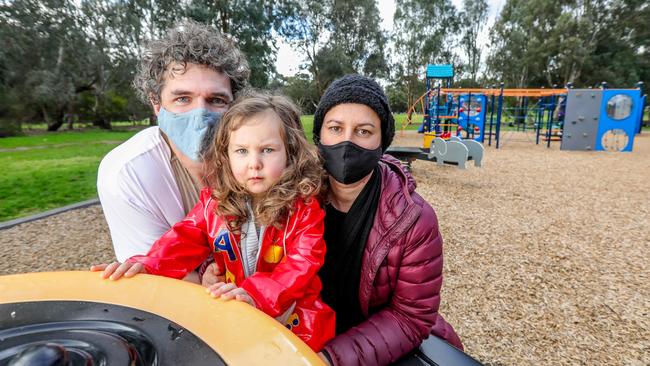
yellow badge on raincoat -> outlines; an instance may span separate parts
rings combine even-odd
[[[270,245],[264,254],[263,258],[265,262],[272,264],[276,264],[280,262],[284,254],[283,247],[276,245]]]

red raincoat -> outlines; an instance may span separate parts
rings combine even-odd
[[[283,231],[271,226],[265,229],[257,264],[257,271],[245,279],[240,250],[240,236],[229,231],[225,220],[214,213],[217,203],[211,196],[210,189],[204,189],[197,204],[184,219],[176,224],[155,243],[146,256],[133,256],[126,261],[144,263],[147,273],[180,279],[199,266],[209,255],[213,255],[216,262],[226,270],[226,282],[232,282],[248,292],[260,310],[273,317],[281,316],[295,303],[295,307],[285,325],[316,351],[321,350],[326,342],[335,335],[335,316],[333,310],[320,299],[322,285],[317,273],[324,262],[326,246],[322,238],[324,213],[316,199],[311,199],[308,203],[300,199],[295,203],[294,210]]]

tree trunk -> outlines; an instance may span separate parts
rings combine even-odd
[[[107,129],[109,130],[112,128],[111,125],[110,121],[106,120],[103,116],[97,115],[96,115],[94,120],[93,123],[94,126],[99,127],[103,129]]]
[[[72,113],[67,113],[65,117],[65,120],[67,120],[67,129],[69,130],[73,130],[74,116]]]
[[[94,96],[95,98],[95,102],[93,107],[94,117],[93,125],[97,127],[99,127],[103,129],[111,129],[111,125],[109,121],[103,116],[101,114],[98,110],[99,110],[99,97],[96,93]]]
[[[65,111],[63,118],[67,123],[67,129],[69,130],[73,130],[74,116],[73,112],[72,103],[68,102],[66,106]]]
[[[64,122],[62,116],[58,116],[53,122],[49,115],[46,108],[44,106],[42,109],[43,116],[45,121],[48,126],[46,131],[56,131],[62,126]]]
[[[61,120],[57,120],[50,124],[48,124],[47,132],[48,131],[56,131],[62,126],[64,122],[63,119],[59,119]]]

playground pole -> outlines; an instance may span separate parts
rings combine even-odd
[[[521,119],[520,111],[521,113],[522,104],[523,102],[522,97],[517,97],[517,104],[515,107],[515,119],[517,127],[517,131],[521,130],[520,129]]]
[[[536,120],[536,145],[540,144],[539,143],[540,133],[541,129],[541,125],[543,122],[544,109],[544,105],[546,102],[546,97],[541,97],[538,108],[537,107]]]
[[[503,102],[504,87],[504,83],[502,81],[500,84],[500,92],[498,100],[497,120],[496,129],[496,147],[498,150],[499,146],[500,128],[501,122],[501,118]]]
[[[550,148],[551,139],[552,131],[553,117],[553,113],[555,106],[555,96],[551,96],[549,105],[550,104],[548,121],[547,128],[547,148]]]
[[[636,134],[640,134],[642,131],[644,114],[645,110],[645,106],[647,97],[648,96],[644,94],[644,82],[640,81],[637,83],[637,87],[640,91],[641,99],[641,115],[639,119],[639,122]]]
[[[431,130],[430,104],[429,96],[430,88],[430,80],[427,76],[426,81],[426,85],[425,102],[424,107],[425,105],[425,110],[422,112],[426,115],[424,117],[425,123],[424,133],[425,132],[430,132]]]
[[[527,114],[528,102],[528,97],[526,96],[524,96],[523,103],[523,130],[525,133],[526,129]]]
[[[494,110],[495,96],[492,92],[491,98],[490,115],[489,129],[488,142],[489,140],[488,145],[491,146],[492,138],[492,132],[493,120]],[[492,85],[490,89],[494,89],[494,85]]]
[[[435,103],[436,109],[436,118],[434,123],[436,136],[440,135],[440,128],[439,123],[440,123],[439,119],[440,101],[441,85],[441,81],[437,83],[437,87],[436,104]]]
[[[472,97],[471,90],[468,94],[467,109],[467,127],[465,131],[466,137],[468,139],[470,139],[470,133],[469,128],[470,130],[471,114],[471,109],[472,111],[471,105],[471,101]]]

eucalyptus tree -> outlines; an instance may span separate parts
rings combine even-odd
[[[479,38],[487,22],[488,10],[488,3],[484,0],[463,0],[463,9],[460,15],[460,25],[462,36],[460,43],[461,48],[464,52],[466,59],[464,70],[468,76],[473,86],[478,86],[477,81],[477,77],[481,64],[482,48],[479,44]]]
[[[304,67],[312,76],[319,97],[333,80],[347,73],[360,73],[375,77],[381,77],[389,74],[385,54],[386,36],[381,29],[380,24],[381,19],[375,0],[342,1],[332,0],[297,0],[295,15],[287,19],[280,31],[283,36],[298,50],[304,55]]]
[[[266,87],[276,72],[275,67],[276,33],[286,19],[294,14],[295,8],[295,2],[283,0],[284,1],[216,0],[191,0],[185,10],[185,16],[204,23],[212,25],[222,32],[230,35],[237,41],[239,46],[245,54],[251,68],[251,84],[256,87]]]
[[[392,76],[393,82],[402,87],[410,106],[424,89],[423,80],[426,65],[430,63],[448,63],[457,64],[459,60],[455,54],[456,44],[454,38],[459,29],[459,22],[457,10],[450,0],[397,0],[394,18],[394,27],[393,42],[395,46],[395,72]]]
[[[647,21],[650,17],[650,7],[646,1],[632,0],[576,0],[567,2],[559,0],[508,0],[491,31],[492,49],[487,61],[488,71],[492,79],[504,81],[508,85],[518,87],[563,85],[569,82],[579,85],[595,85],[604,79],[615,85],[630,87],[637,80],[648,80],[649,64],[647,54],[649,39]]]
[[[16,113],[11,117],[23,120],[44,119],[51,130],[58,128],[62,123],[65,115],[70,109],[78,89],[84,88],[89,80],[78,68],[79,57],[89,48],[79,24],[79,13],[77,7],[70,1],[46,0],[37,1],[29,0],[17,0],[9,3],[4,3],[0,9],[0,27],[6,71],[3,81],[17,104],[12,110]]]

